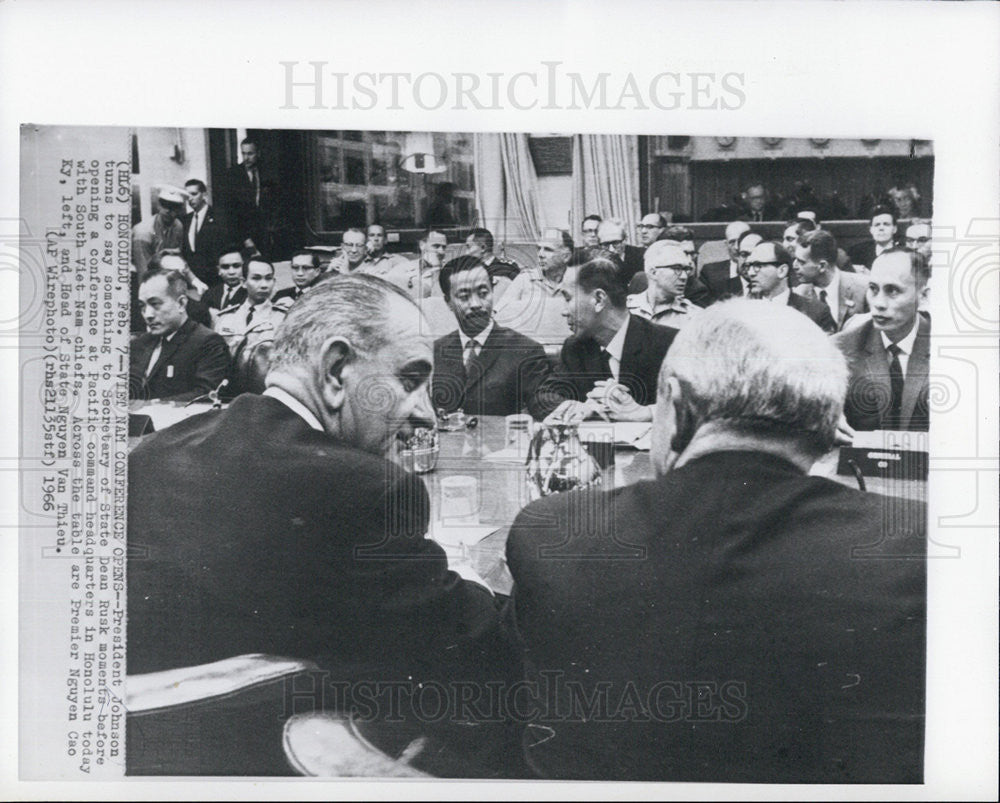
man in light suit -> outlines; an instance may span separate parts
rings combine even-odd
[[[869,282],[867,297],[871,312],[870,319],[836,335],[835,342],[847,359],[850,372],[850,383],[845,408],[847,423],[856,430],[902,430],[927,431],[929,427],[928,390],[930,323],[918,310],[927,299],[930,268],[922,253],[896,248],[877,257],[867,278]]]
[[[130,399],[158,399],[166,401],[188,401],[216,389],[226,376],[229,368],[229,354],[222,337],[190,318],[187,312],[187,284],[180,272],[156,268],[149,270],[139,288],[138,303],[148,331],[135,339],[130,348]]]
[[[733,299],[708,308],[677,335],[660,373],[651,454],[657,477],[610,491],[591,489],[547,496],[524,509],[512,526],[505,550],[514,582],[511,616],[525,649],[527,704],[521,707],[524,758],[537,776],[549,779],[778,783],[921,783],[923,773],[926,595],[926,510],[918,503],[867,494],[807,473],[814,461],[834,445],[847,380],[845,362],[824,333],[787,307]]]
[[[851,316],[868,311],[866,298],[867,284],[866,277],[855,273],[847,273],[839,270],[836,264],[837,254],[837,244],[833,235],[822,229],[804,232],[795,245],[795,259],[793,266],[800,283],[793,290],[800,295],[821,302],[828,307],[839,331],[843,329],[846,322]]]
[[[515,331],[497,325],[492,316],[494,290],[489,270],[476,257],[467,255],[447,262],[439,274],[440,288],[458,323],[459,329],[436,340],[434,344],[434,361],[433,398],[435,408],[451,412],[460,408],[470,415],[509,415],[526,410],[539,419],[562,400],[557,398],[547,405],[539,391],[550,372],[548,361],[541,344]]]

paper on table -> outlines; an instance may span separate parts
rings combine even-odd
[[[428,536],[447,550],[451,547],[472,546],[498,530],[498,526],[452,523],[445,523],[441,521],[436,521],[431,524]]]
[[[889,430],[876,430],[874,431],[856,432],[852,444],[853,448],[864,449],[874,449],[878,450],[891,449],[914,451],[927,451],[927,442],[925,433]]]
[[[651,447],[651,439],[652,425],[647,422],[615,422],[611,424],[602,421],[586,422],[580,425],[580,438],[585,441],[606,438],[609,432],[609,427],[613,427],[613,438],[616,446],[625,446],[639,450],[648,451]]]

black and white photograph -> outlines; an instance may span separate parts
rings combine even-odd
[[[629,28],[615,44],[590,6],[539,8],[516,24],[510,2],[452,19],[444,2],[403,13],[397,3],[288,6],[346,26],[381,20],[380,38],[339,46],[252,4],[280,35],[263,50],[264,32],[251,25],[243,67],[223,57],[242,50],[231,40],[203,59],[207,81],[190,97],[175,85],[200,72],[178,49],[141,61],[169,91],[159,107],[133,76],[113,78],[130,104],[88,117],[23,95],[2,129],[14,142],[0,236],[0,265],[17,277],[8,324],[19,484],[12,506],[13,747],[12,790],[26,800],[57,781],[187,799],[209,778],[257,800],[303,788],[305,794],[500,795],[522,787],[550,797],[633,789],[650,796],[940,797],[981,799],[996,778],[998,248],[996,113],[978,109],[964,135],[947,99],[996,98],[998,49],[969,30],[986,68],[976,89],[947,83],[959,69],[936,50],[902,75],[889,68],[908,48],[864,30],[849,68],[847,4],[627,4]],[[918,2],[863,11],[873,26],[891,10],[923,32],[997,20],[987,4]],[[463,27],[489,35],[490,52],[457,35]],[[111,2],[98,4],[91,28],[123,11]],[[697,44],[708,29],[741,52]],[[211,3],[205,17],[223,25],[226,3]],[[39,23],[20,8],[8,15],[29,30]],[[747,33],[717,28],[728,13]]]

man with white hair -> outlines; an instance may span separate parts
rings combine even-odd
[[[679,329],[702,310],[685,297],[685,289],[694,272],[694,266],[689,254],[677,242],[662,240],[651,243],[644,253],[644,269],[647,280],[647,290],[627,296],[626,305],[630,313],[644,318],[654,323]]]
[[[511,618],[525,647],[526,683],[543,697],[522,719],[524,758],[537,775],[553,779],[779,783],[921,783],[923,774],[926,599],[925,510],[917,503],[865,494],[807,472],[834,444],[847,386],[847,366],[831,340],[793,308],[732,299],[707,309],[679,332],[659,373],[651,456],[657,477],[611,491],[592,489],[548,496],[528,506],[516,519],[507,542],[507,562],[515,581]]]
[[[143,441],[129,455],[129,538],[141,547],[128,563],[128,663],[132,674],[201,664],[250,652],[315,661],[339,680],[471,679],[477,666],[502,678],[498,614],[490,591],[449,571],[443,549],[426,538],[431,503],[422,480],[394,463],[401,440],[435,424],[428,392],[434,356],[423,318],[411,298],[380,278],[359,274],[326,279],[295,303],[276,333],[263,395],[240,394],[227,409],[191,417]]]
[[[164,186],[159,189],[156,214],[139,222],[132,228],[132,263],[140,283],[143,279],[151,261],[156,254],[168,249],[181,249],[184,241],[184,226],[180,218],[184,211],[187,196],[185,192],[176,187]]]

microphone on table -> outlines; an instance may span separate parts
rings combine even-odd
[[[229,379],[223,379],[221,383],[213,390],[191,400],[183,406],[187,407],[194,403],[207,399],[211,404],[212,409],[221,409],[222,403],[220,396],[222,389],[229,384]]]

